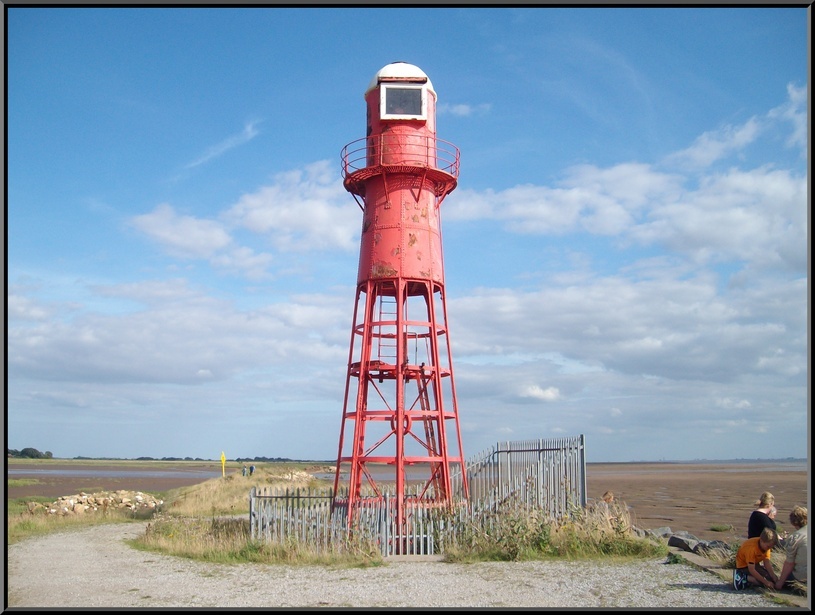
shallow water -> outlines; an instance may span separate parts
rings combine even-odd
[[[22,476],[26,477],[47,476],[76,477],[83,478],[199,478],[203,481],[210,478],[221,476],[221,472],[195,470],[185,471],[170,470],[166,471],[154,470],[143,470],[139,469],[129,470],[94,469],[77,469],[65,468],[55,469],[51,468],[45,469],[23,469],[7,468],[7,476]]]

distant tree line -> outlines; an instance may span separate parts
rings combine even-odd
[[[21,450],[11,449],[7,449],[7,457],[18,458],[43,459],[52,459],[53,455],[51,451],[41,452],[34,448],[28,447]]]
[[[47,451],[43,453],[34,448],[29,447],[21,450],[7,449],[7,457],[14,458],[47,459],[53,459],[53,452]],[[248,457],[238,457],[233,461],[240,462],[284,462],[303,461],[301,460],[293,460],[289,458],[275,457],[256,456],[252,458]],[[198,457],[174,457],[170,456],[166,457],[156,458],[148,456],[135,457],[135,460],[146,461],[214,461],[211,459],[205,459]],[[112,457],[100,457],[74,456],[73,460],[121,460],[124,458]],[[333,463],[333,461],[325,461],[325,463]]]
[[[193,458],[188,456],[183,458],[179,457],[164,457],[156,459],[152,457],[146,456],[136,458],[136,460],[148,460],[171,461],[212,461],[208,459],[205,460],[199,457]]]

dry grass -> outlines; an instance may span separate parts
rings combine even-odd
[[[336,549],[327,552],[315,550],[311,545],[300,542],[295,538],[276,544],[251,540],[248,520],[235,518],[196,518],[159,515],[148,527],[144,535],[129,542],[134,548],[216,563],[283,563],[307,565],[313,564],[351,566],[380,565],[383,561],[376,545],[338,545]]]
[[[482,523],[472,524],[462,532],[457,544],[450,547],[445,555],[449,561],[514,560],[544,559],[552,557],[571,559],[592,559],[602,557],[625,559],[641,557],[655,557],[667,555],[667,547],[664,543],[636,537],[633,533],[630,518],[624,503],[613,504],[608,513],[602,508],[592,508],[573,511],[570,518],[554,521],[544,516],[539,510],[505,509],[495,514],[491,525]]]
[[[330,481],[320,481],[304,469],[302,465],[272,463],[257,465],[252,476],[235,473],[192,486],[169,491],[164,510],[150,523],[144,536],[130,542],[134,547],[178,556],[223,563],[239,562],[325,564],[351,566],[377,565],[383,560],[374,545],[341,545],[333,552],[323,553],[293,539],[281,544],[268,544],[251,540],[248,517],[249,509],[249,493],[252,488],[293,489],[324,489],[330,485]]]
[[[9,510],[11,506],[7,507],[7,544],[13,544],[29,537],[44,535],[55,532],[82,528],[105,523],[112,523],[142,521],[152,516],[152,511],[133,512],[128,509],[112,509],[106,512],[77,515],[62,515],[32,514],[27,510],[16,510],[21,506],[21,502],[15,502],[14,507],[16,511],[13,515]]]
[[[319,481],[303,469],[302,464],[259,464],[252,476],[243,476],[239,473],[229,474],[223,477],[214,478],[193,486],[167,491],[165,510],[173,515],[190,516],[218,516],[249,515],[249,494],[252,487],[261,488],[318,488],[327,486],[326,481]]]

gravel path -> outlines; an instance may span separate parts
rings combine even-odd
[[[237,565],[210,564],[134,550],[122,541],[143,534],[146,523],[104,525],[22,541],[7,548],[7,607],[112,607],[116,608],[199,607],[557,607],[694,608],[769,608],[778,606],[756,591],[737,592],[718,576],[683,564],[667,564],[660,560],[624,564],[545,562],[453,564],[440,562],[391,562],[370,569],[305,566],[241,564]]]

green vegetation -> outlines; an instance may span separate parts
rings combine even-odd
[[[730,524],[715,524],[710,527],[710,531],[719,532],[727,532],[736,529]]]
[[[41,482],[37,479],[25,478],[20,479],[7,479],[7,487],[23,487],[38,484]]]
[[[19,451],[14,449],[7,449],[7,457],[12,458],[41,459],[49,459],[53,458],[53,454],[49,450],[43,453],[34,448],[27,447]]]

